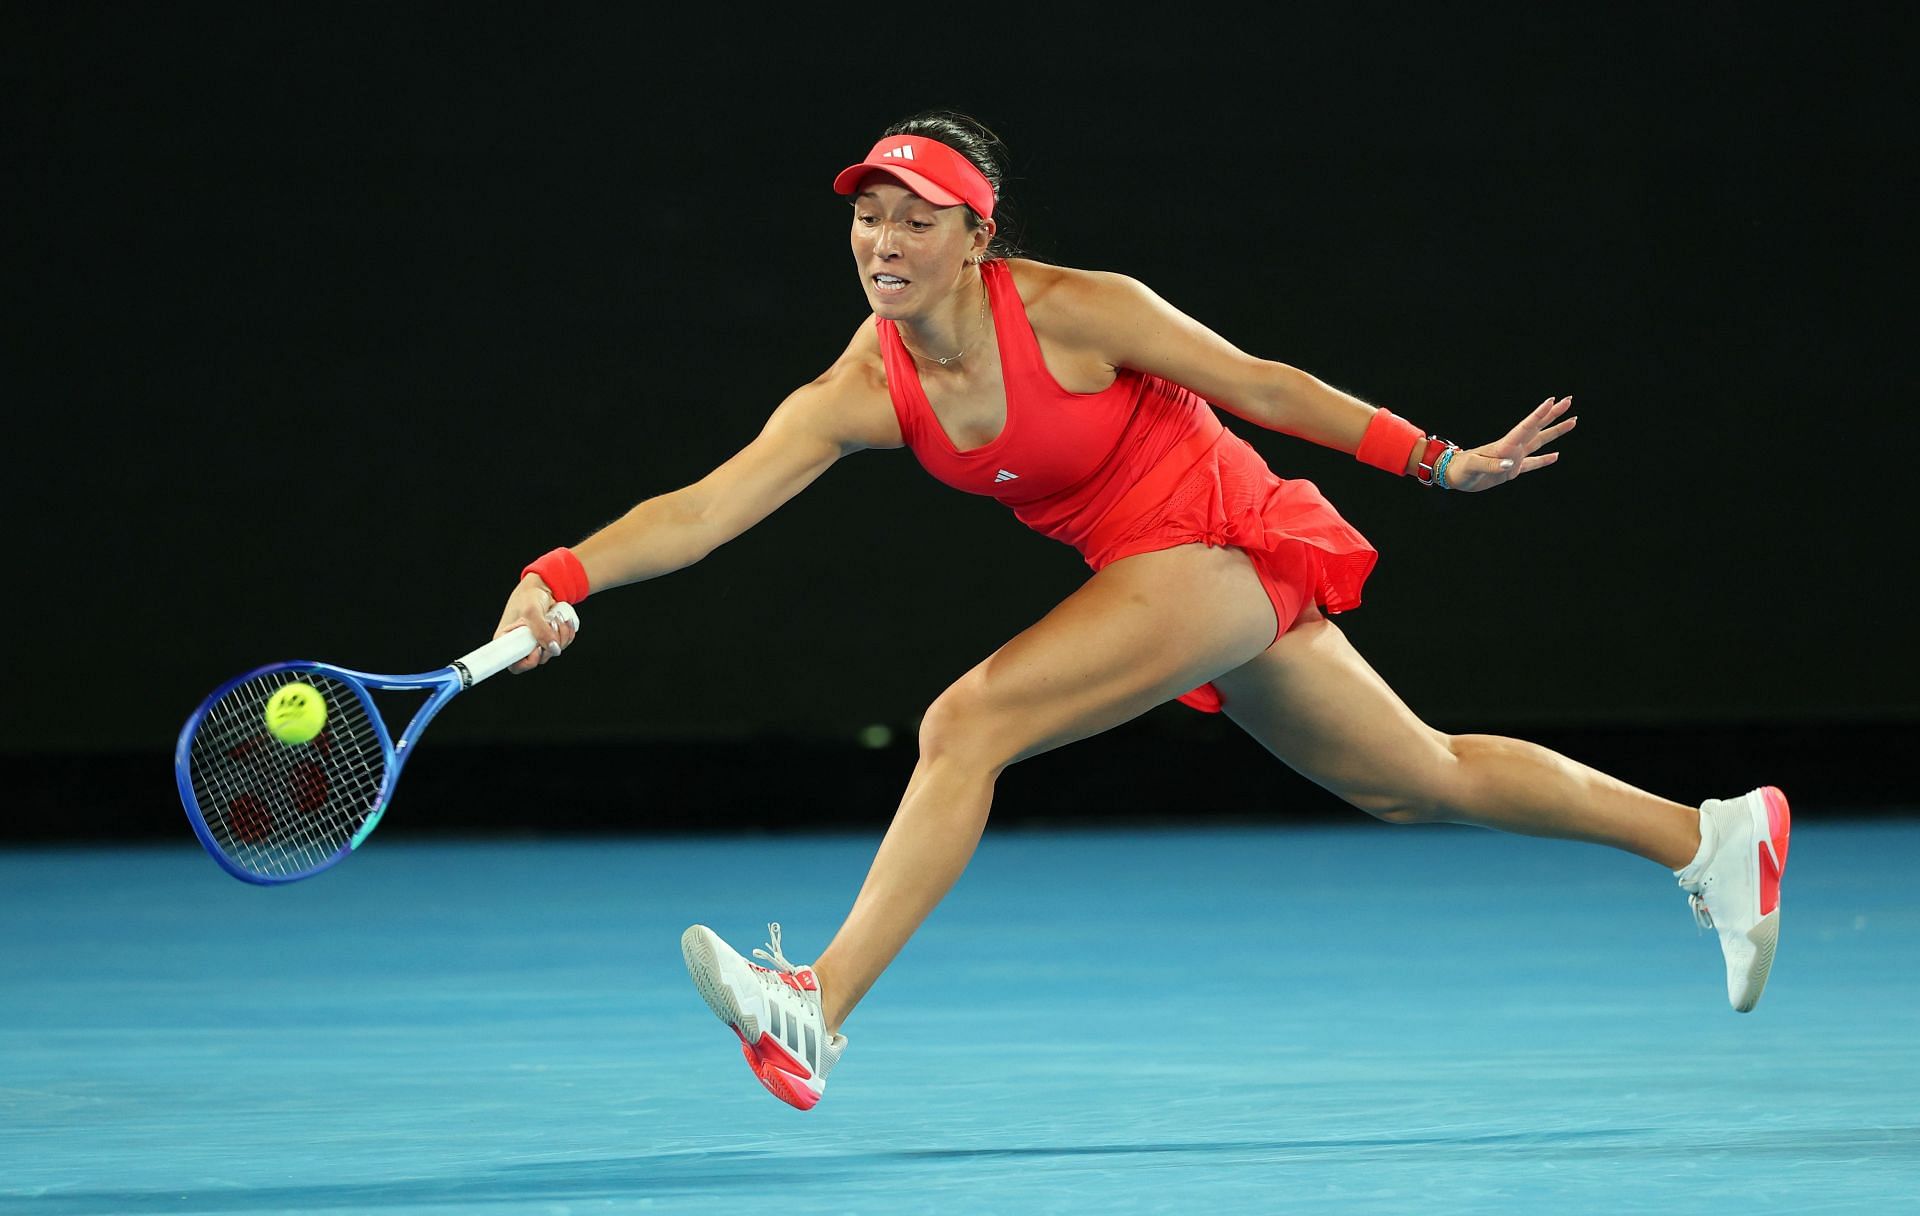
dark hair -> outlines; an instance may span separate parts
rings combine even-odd
[[[1008,156],[1005,144],[996,134],[975,118],[953,110],[933,109],[917,113],[888,126],[882,136],[911,135],[933,139],[961,153],[986,177],[995,194],[994,215],[997,228],[986,254],[990,258],[1026,256],[1026,252],[1017,241],[1005,195]],[[967,209],[969,228],[978,228],[984,221],[969,205]]]

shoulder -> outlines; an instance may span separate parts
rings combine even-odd
[[[892,406],[874,319],[868,315],[856,329],[844,350],[823,373],[794,392],[782,406],[784,412],[805,414],[819,426],[827,429],[847,448],[879,448],[898,447],[904,444]]]
[[[875,318],[869,314],[857,327],[844,350],[814,383],[831,386],[835,392],[852,396],[876,396],[884,401],[888,398],[887,375]]]
[[[1262,393],[1268,367],[1159,296],[1141,281],[1120,273],[1033,265],[1012,267],[1024,298],[1028,281],[1033,282],[1037,300],[1028,311],[1037,336],[1059,351],[1159,377],[1184,387],[1209,400],[1232,404],[1250,401]]]
[[[1098,333],[1149,304],[1154,297],[1141,282],[1118,272],[1079,269],[1020,259],[1009,259],[1006,264],[1034,327],[1068,340]]]

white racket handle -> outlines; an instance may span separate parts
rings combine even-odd
[[[528,626],[519,626],[456,660],[451,666],[462,673],[463,687],[468,688],[502,671],[533,653],[537,644]],[[549,622],[556,625],[564,623],[578,631],[579,620],[571,605],[562,602],[547,614]]]

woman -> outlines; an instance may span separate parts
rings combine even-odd
[[[1010,764],[1120,724],[1171,698],[1231,718],[1281,760],[1359,808],[1391,823],[1450,822],[1611,845],[1674,869],[1702,924],[1719,928],[1733,1006],[1752,1009],[1770,970],[1790,821],[1785,797],[1770,787],[1696,809],[1647,794],[1533,744],[1489,736],[1447,736],[1423,724],[1362,660],[1326,615],[1355,606],[1376,553],[1307,482],[1279,480],[1208,405],[1450,491],[1487,491],[1557,461],[1544,447],[1574,429],[1569,399],[1545,400],[1498,442],[1463,450],[1286,365],[1244,354],[1131,279],[1008,257],[994,216],[1003,167],[998,140],[964,115],[925,114],[898,124],[834,184],[852,203],[851,253],[873,314],[824,375],[790,394],[751,443],[696,484],[643,502],[590,538],[532,562],[506,604],[500,631],[526,624],[544,645],[514,670],[530,670],[571,644],[573,630],[546,623],[553,604],[686,567],[761,520],[850,451],[907,446],[942,481],[1005,501],[1026,524],[1077,547],[1095,572],[1080,589],[945,690],[923,716],[919,761],[847,921],[810,968],[784,958],[776,925],[756,967],[700,925],[682,938],[690,975],[770,1092],[803,1110],[813,1106],[846,1045],[841,1023],[965,868],[985,827],[996,777]]]

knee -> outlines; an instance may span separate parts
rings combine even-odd
[[[1386,823],[1405,825],[1452,822],[1452,800],[1449,795],[1459,757],[1454,740],[1448,736],[1437,736],[1441,751],[1431,761],[1392,775],[1391,779],[1340,790],[1342,798],[1356,808]]]
[[[1382,795],[1348,795],[1346,801],[1375,818],[1387,823],[1403,825],[1437,822],[1439,818],[1432,807],[1421,800],[1403,797]]]
[[[937,697],[924,712],[917,734],[922,761],[955,761],[985,768],[997,772],[1013,759],[1005,747],[997,744],[996,715],[991,711],[981,677],[975,672],[962,677]]]

